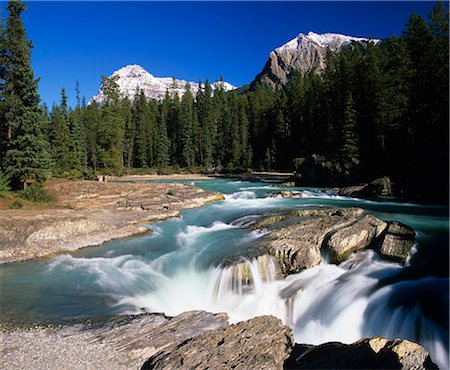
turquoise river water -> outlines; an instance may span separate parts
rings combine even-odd
[[[196,186],[225,194],[225,200],[182,212],[180,217],[149,225],[152,234],[112,242],[52,258],[0,266],[1,320],[23,322],[63,323],[150,311],[176,315],[184,311],[201,309],[213,312],[227,312],[232,323],[260,315],[273,314],[292,328],[297,342],[315,344],[331,341],[350,343],[361,338],[379,335],[392,339],[398,337],[419,342],[430,351],[434,361],[443,369],[449,368],[449,317],[448,238],[449,228],[448,207],[389,201],[375,201],[330,195],[317,189],[291,188],[303,195],[293,199],[273,198],[268,195],[277,190],[270,183],[233,181],[220,179],[195,181]],[[412,250],[405,266],[383,260],[372,250],[359,252],[339,265],[328,264],[325,259],[320,265],[284,279],[277,279],[275,260],[247,257],[245,273],[251,275],[251,284],[242,284],[238,278],[244,271],[223,262],[239,256],[251,256],[256,245],[264,239],[264,233],[246,228],[252,221],[267,212],[293,208],[326,206],[359,207],[381,219],[399,221],[414,227],[417,242]]]

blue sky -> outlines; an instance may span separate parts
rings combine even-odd
[[[39,90],[42,100],[49,105],[58,100],[62,85],[66,90],[73,105],[75,81],[79,81],[81,93],[88,99],[97,93],[102,74],[107,75],[128,64],[139,64],[155,76],[162,77],[171,76],[192,81],[208,78],[213,81],[222,75],[226,81],[238,86],[249,83],[264,65],[271,50],[294,38],[297,34],[312,31],[319,33],[331,32],[363,37],[384,38],[394,34],[399,35],[410,14],[414,12],[426,16],[435,2],[387,2],[340,2],[319,2],[28,2],[28,10],[23,17],[28,35],[34,45],[32,60],[36,76],[40,77]],[[2,13],[7,3],[2,2]]]

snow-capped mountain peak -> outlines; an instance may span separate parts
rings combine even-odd
[[[162,99],[168,90],[172,94],[178,93],[180,96],[184,93],[186,85],[189,85],[191,92],[195,95],[199,88],[199,84],[195,82],[189,82],[184,80],[180,80],[170,77],[155,77],[141,66],[136,64],[128,65],[112,73],[111,77],[118,76],[117,82],[122,99],[126,97],[133,101],[136,93],[136,92],[142,90],[148,99]],[[212,90],[215,90],[221,84],[226,92],[237,88],[224,80],[211,84]],[[101,87],[99,93],[91,99],[101,104],[105,101],[105,97]]]
[[[256,77],[252,84],[257,82],[271,85],[269,86],[283,85],[287,83],[292,73],[299,72],[304,74],[312,71],[319,73],[324,70],[326,63],[326,56],[327,50],[338,52],[345,46],[355,42],[362,42],[369,41],[377,43],[381,40],[350,36],[334,33],[329,33],[319,34],[314,32],[310,32],[306,34],[301,33],[291,40],[276,49],[270,53],[269,59],[261,72]]]

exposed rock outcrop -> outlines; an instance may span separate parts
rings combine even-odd
[[[387,223],[382,221],[371,215],[366,215],[364,218],[349,226],[338,231],[332,235],[327,244],[329,251],[329,258],[331,263],[339,263],[345,260],[349,254],[355,251],[363,249],[373,243],[375,239],[379,237],[385,230],[387,226]]]
[[[331,189],[331,190],[339,195],[347,196],[362,197],[371,197],[394,196],[394,185],[392,181],[389,177],[386,176],[381,178],[376,179],[369,183],[358,185],[349,186],[341,188]]]
[[[336,342],[325,343],[317,346],[301,344],[296,344],[288,360],[285,365],[285,369],[402,369],[406,370],[413,369],[437,369],[438,367],[433,363],[429,354],[423,347],[416,343],[405,340],[396,339],[392,341],[381,337],[376,337],[361,340],[349,345]]]
[[[414,244],[415,237],[415,233],[413,229],[406,225],[402,224],[398,222],[391,222],[388,227],[387,232],[381,244],[379,252],[383,257],[397,261],[405,261],[410,251]]]
[[[232,325],[223,330],[217,330],[201,334],[178,345],[169,347],[148,359],[141,369],[192,369],[197,368],[208,369],[265,369],[269,370],[283,369],[284,362],[288,357],[294,342],[294,338],[290,329],[282,324],[280,320],[272,316],[260,316],[247,321]]]
[[[331,234],[339,230],[356,222],[358,216],[363,215],[363,210],[358,208],[351,208],[349,209],[334,209],[289,211],[288,217],[300,217],[299,222],[293,225],[290,225],[271,232],[267,237],[268,240],[265,245],[270,254],[274,255],[278,260],[283,272],[287,274],[298,272],[304,269],[312,267],[320,263],[322,259],[320,252],[324,242]],[[265,220],[262,220],[254,225],[257,227],[263,224]],[[283,221],[283,214],[275,221]]]
[[[208,192],[182,183],[169,184],[146,183],[142,182],[128,183],[88,181],[55,181],[47,185],[48,190],[55,195],[57,201],[55,205],[45,207],[41,206],[35,210],[5,210],[0,213],[0,263],[14,262],[78,249],[87,246],[98,245],[106,241],[146,232],[149,230],[142,224],[178,216],[181,209],[199,207],[208,202],[223,199],[221,194]]]
[[[357,208],[331,208],[329,209],[310,209],[292,210],[282,213],[267,216],[255,221],[250,227],[254,229],[262,229],[267,234],[262,246],[278,260],[283,274],[295,273],[319,264],[322,260],[322,249],[329,251],[329,263],[339,263],[343,261],[353,252],[369,247],[374,249],[387,259],[404,262],[414,243],[414,231],[405,225],[397,223],[387,223],[371,215],[364,215],[364,210]]]
[[[262,316],[232,325],[228,324],[226,314],[214,314],[202,311],[188,311],[172,318],[159,314],[144,314],[133,316],[119,316],[106,322],[99,321],[56,328],[19,329],[2,331],[2,368],[13,369],[84,368],[89,369],[112,368],[120,370],[131,369],[232,369],[330,369],[345,368],[374,369],[437,369],[425,348],[416,343],[398,339],[392,341],[379,337],[363,339],[349,345],[335,342],[318,345],[295,344],[291,329],[274,316]]]

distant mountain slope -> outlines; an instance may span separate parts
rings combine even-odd
[[[111,76],[119,76],[117,82],[119,86],[122,98],[128,97],[132,101],[138,88],[143,91],[147,99],[162,99],[168,89],[172,93],[178,93],[180,96],[184,93],[186,84],[189,84],[192,93],[195,95],[198,90],[198,83],[175,79],[171,77],[164,77],[162,78],[153,76],[142,67],[138,65],[128,65],[114,72]],[[213,90],[216,89],[219,84],[222,84],[226,92],[227,91],[235,89],[236,87],[224,81],[211,84]],[[98,103],[103,103],[105,99],[102,89],[100,88],[99,93],[90,100],[94,100]]]
[[[333,51],[339,51],[343,46],[351,44],[353,42],[372,41],[378,44],[379,40],[355,37],[332,33],[318,34],[310,31],[307,35],[300,33],[297,37],[272,51],[263,69],[256,77],[252,84],[253,86],[256,82],[268,84],[273,87],[277,85],[283,85],[287,83],[291,74],[297,71],[303,73],[314,71],[319,73],[325,68],[327,48]]]

